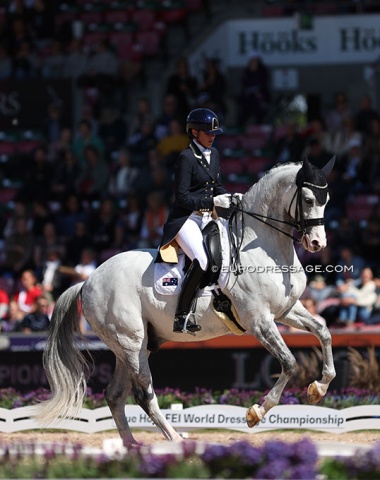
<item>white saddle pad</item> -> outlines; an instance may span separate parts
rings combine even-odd
[[[180,293],[181,285],[183,279],[185,275],[183,270],[185,263],[185,256],[183,253],[178,255],[178,264],[160,263],[156,263],[154,271],[154,288],[159,294],[166,295],[176,295]],[[219,227],[222,251],[222,268],[219,277],[218,286],[223,290],[227,283],[229,275],[230,253],[230,249],[228,237],[228,221],[224,219],[219,218],[216,222]],[[211,290],[215,287],[211,286],[200,291],[199,296],[207,296],[211,295]]]

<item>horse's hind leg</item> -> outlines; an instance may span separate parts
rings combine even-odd
[[[131,383],[130,379],[126,373],[126,366],[120,359],[116,357],[116,366],[111,381],[105,390],[105,397],[114,419],[119,433],[123,441],[124,445],[134,445],[138,443],[134,438],[130,429],[125,413],[125,406],[128,394],[131,389]]]
[[[285,324],[311,333],[317,337],[321,345],[323,361],[322,378],[320,381],[315,380],[308,388],[308,401],[313,404],[318,403],[326,393],[329,385],[336,375],[333,359],[331,334],[327,327],[323,325],[312,317],[312,315],[304,308],[302,304],[298,301],[284,319],[280,320]]]
[[[153,387],[152,379],[148,361],[148,354],[143,352],[143,350],[139,353],[139,358],[137,364],[139,368],[133,371],[131,376],[133,393],[136,402],[146,413],[154,423],[162,432],[167,439],[171,441],[183,441],[182,437],[176,432],[166,419],[160,410],[156,396]]]
[[[295,374],[296,368],[296,361],[283,339],[276,326],[272,318],[262,319],[262,318],[252,322],[250,331],[272,355],[280,362],[281,368],[281,372],[277,381],[270,391],[266,396],[262,405],[254,405],[248,409],[246,416],[248,426],[252,427],[256,425],[272,407],[276,406],[279,402],[283,391],[290,378]]]

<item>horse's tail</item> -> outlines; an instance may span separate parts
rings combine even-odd
[[[43,364],[51,390],[51,397],[37,405],[34,410],[34,417],[40,424],[46,426],[60,418],[73,418],[81,409],[87,387],[85,367],[87,363],[85,358],[75,343],[75,336],[82,336],[80,330],[80,323],[81,307],[80,296],[83,283],[79,283],[69,288],[58,298],[52,315],[50,328],[47,338],[47,343],[43,355]]]

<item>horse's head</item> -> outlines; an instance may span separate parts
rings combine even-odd
[[[304,248],[311,252],[316,252],[325,247],[327,243],[324,225],[324,210],[329,199],[327,179],[335,163],[335,155],[321,170],[310,164],[306,158],[297,174],[296,179],[297,190],[291,207],[293,211],[291,213],[296,222],[297,228],[302,234],[302,238],[301,242]]]

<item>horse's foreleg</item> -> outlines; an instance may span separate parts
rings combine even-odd
[[[256,425],[272,407],[276,406],[279,402],[283,391],[290,378],[295,374],[296,368],[296,360],[285,343],[276,326],[273,319],[254,322],[250,331],[273,356],[280,362],[281,368],[281,373],[277,381],[266,397],[262,405],[254,405],[248,409],[246,416],[248,426],[252,427]]]
[[[322,378],[320,381],[315,380],[308,388],[308,401],[313,404],[318,403],[327,392],[329,385],[336,375],[333,359],[331,334],[328,328],[319,322],[304,308],[299,300],[290,311],[285,318],[280,321],[285,324],[311,333],[317,337],[321,345],[323,361]]]
[[[138,445],[138,442],[134,439],[125,414],[125,406],[128,394],[131,389],[131,382],[126,371],[126,365],[118,358],[116,358],[116,366],[110,383],[105,390],[105,397],[110,409],[120,436],[122,439],[125,446]]]

